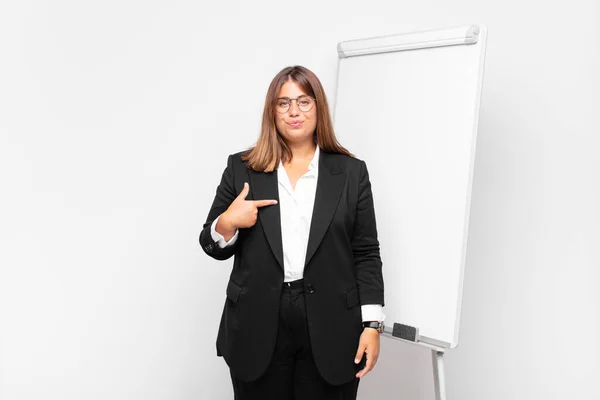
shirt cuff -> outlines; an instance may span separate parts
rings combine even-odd
[[[219,219],[222,214],[221,214],[214,220],[211,226],[211,235],[212,239],[216,242],[219,247],[222,248],[232,245],[236,242],[238,236],[239,230],[236,229],[236,231],[232,238],[228,241],[225,241],[225,238],[220,234],[216,231],[216,226]]]
[[[385,320],[386,316],[383,312],[383,306],[379,304],[370,304],[361,306],[362,320],[363,322],[370,321],[377,321],[381,322]]]

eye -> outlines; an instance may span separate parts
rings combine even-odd
[[[279,106],[286,106],[290,103],[286,100],[280,100],[278,103]]]

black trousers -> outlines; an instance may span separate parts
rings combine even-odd
[[[320,375],[314,363],[308,330],[303,285],[302,279],[289,283],[285,283],[282,291],[277,338],[274,352],[271,363],[264,374],[257,381],[245,382],[238,379],[231,373],[234,392],[236,400],[356,400],[359,379],[355,378],[348,383],[337,386],[328,384]]]

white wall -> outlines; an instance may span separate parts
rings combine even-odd
[[[252,144],[257,135],[265,92],[272,77],[284,66],[301,63],[316,72],[333,99],[337,42],[349,39],[473,23],[488,24],[489,37],[474,184],[460,347],[446,355],[449,399],[599,398],[600,392],[591,379],[600,375],[598,270],[600,259],[599,119],[599,7],[596,0],[574,0],[568,3],[540,1],[370,2],[227,2],[208,6],[196,1],[123,1],[84,2],[60,0],[4,2],[0,9],[0,241],[0,399],[7,400],[232,399],[227,367],[215,354],[215,338],[231,261],[221,263],[206,257],[196,242],[228,155]],[[376,370],[361,382],[360,398],[432,399],[429,355],[384,341],[382,358]]]
[[[546,2],[524,2],[518,10],[505,11],[491,19],[484,93],[482,105],[474,185],[460,343],[458,349],[448,354],[448,389],[451,399],[600,399],[600,289],[600,119],[600,4],[597,0],[550,4]]]

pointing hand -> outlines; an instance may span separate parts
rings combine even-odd
[[[247,228],[252,227],[256,223],[258,212],[258,208],[277,204],[277,200],[245,200],[249,192],[249,184],[244,182],[244,187],[237,197],[231,204],[223,216],[232,227],[236,229],[241,228]]]

